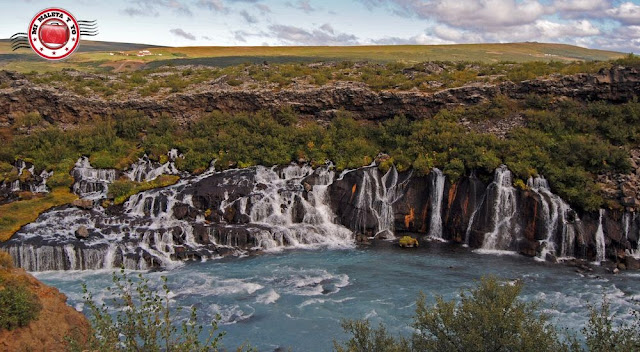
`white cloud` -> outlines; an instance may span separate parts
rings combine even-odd
[[[606,10],[606,14],[611,18],[619,21],[624,24],[631,25],[636,25],[640,24],[640,6],[630,2],[624,2],[620,6]]]
[[[539,30],[542,37],[551,39],[567,37],[581,37],[598,35],[601,33],[599,29],[593,25],[590,21],[586,20],[573,21],[569,23],[559,23],[546,20],[538,20],[535,24],[536,28]]]
[[[308,30],[298,27],[287,25],[269,25],[270,35],[278,39],[283,43],[289,45],[353,45],[358,44],[358,39],[355,35],[344,33],[340,33],[336,32],[332,33],[326,31],[326,29],[318,29]]]

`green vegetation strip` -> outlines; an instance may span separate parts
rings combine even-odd
[[[39,196],[29,199],[16,201],[8,204],[0,205],[0,241],[6,241],[18,230],[23,226],[31,222],[35,221],[40,213],[52,207],[70,203],[78,197],[73,194],[65,187],[55,189],[51,192],[43,196]]]
[[[17,158],[33,161],[38,169],[68,167],[55,175],[61,179],[52,181],[54,186],[70,185],[68,173],[79,156],[88,154],[94,167],[124,169],[145,152],[154,160],[160,160],[172,148],[177,148],[186,156],[175,163],[179,169],[195,173],[203,172],[214,158],[218,169],[264,165],[286,164],[292,161],[306,161],[317,166],[331,159],[339,170],[369,165],[380,152],[392,156],[379,166],[386,171],[393,163],[400,170],[414,169],[420,174],[428,174],[433,167],[439,167],[452,182],[475,170],[480,177],[490,183],[492,171],[501,164],[506,164],[514,173],[516,186],[525,188],[527,178],[542,173],[549,181],[554,191],[575,206],[588,210],[619,206],[614,202],[604,202],[595,181],[597,175],[608,173],[625,173],[630,171],[629,150],[640,144],[640,103],[634,102],[618,105],[596,102],[587,104],[530,95],[525,101],[512,101],[502,96],[479,106],[441,111],[432,118],[413,120],[400,116],[381,122],[355,120],[349,113],[341,112],[326,126],[314,121],[302,120],[289,109],[273,114],[267,112],[231,114],[215,112],[181,126],[168,115],[153,119],[136,112],[120,112],[81,128],[65,130],[43,121],[39,127],[28,129],[15,125],[5,134],[12,136],[0,153],[0,162],[10,163]],[[138,190],[169,184],[165,178],[159,184],[147,185],[118,184],[111,195],[121,201]],[[509,121],[520,115],[522,122],[509,128],[503,138],[484,132],[485,126],[501,121]],[[27,210],[31,214],[23,219],[36,217],[29,208],[0,212],[4,217],[19,216]],[[4,228],[18,226],[5,222]],[[49,206],[60,202],[51,201]]]
[[[113,199],[113,203],[117,205],[122,204],[131,196],[140,192],[151,189],[164,187],[175,184],[180,178],[179,176],[171,175],[162,175],[154,180],[145,182],[137,182],[127,179],[117,180],[109,186],[109,198]]]
[[[281,89],[291,87],[294,83],[312,86],[322,86],[337,82],[359,82],[374,90],[416,90],[424,92],[434,92],[449,88],[459,87],[470,84],[496,84],[509,81],[516,82],[549,76],[554,74],[567,75],[581,73],[593,73],[617,65],[640,67],[640,59],[632,54],[614,61],[582,61],[568,62],[554,61],[510,62],[444,61],[413,63],[402,62],[378,63],[342,61],[317,64],[300,63],[262,64],[247,64],[224,67],[202,67],[176,68],[169,65],[143,69],[131,72],[90,75],[67,69],[57,72],[41,73],[34,71],[28,74],[28,79],[34,83],[52,85],[85,96],[100,96],[106,99],[121,97],[131,98],[133,94],[140,97],[163,96],[199,87],[206,81],[246,89]]]

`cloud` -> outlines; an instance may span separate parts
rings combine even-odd
[[[332,26],[328,23],[321,25],[320,28],[320,29],[328,33],[333,34],[335,33],[335,31]]]
[[[425,33],[422,33],[408,38],[392,37],[387,37],[376,39],[371,40],[371,43],[379,45],[428,45],[449,44],[453,44],[454,42],[442,39],[436,36],[429,35]]]
[[[245,10],[241,10],[239,13],[244,19],[247,22],[251,24],[253,24],[258,23],[258,19],[250,14]]]
[[[263,15],[267,13],[271,13],[272,12],[270,7],[269,6],[265,4],[258,3],[254,5],[260,12]]]
[[[226,9],[222,1],[223,0],[198,0],[198,6],[208,9],[215,12],[222,12],[226,11]]]
[[[624,2],[620,6],[606,10],[606,14],[611,18],[617,20],[626,25],[640,25],[640,5],[637,5],[631,2]]]
[[[552,39],[559,38],[593,36],[601,34],[601,31],[590,22],[591,21],[585,20],[573,21],[569,23],[557,23],[546,20],[540,20],[535,23],[536,28],[539,30],[541,37]]]
[[[610,2],[605,0],[556,0],[550,8],[550,12],[561,12],[561,15],[566,16],[568,15],[571,16],[571,13],[594,13],[594,11],[601,11],[606,9],[610,7]]]
[[[178,0],[136,0],[131,2],[131,6],[124,9],[120,12],[130,16],[159,16],[159,9],[169,9],[180,15],[191,16],[193,15],[188,5]]]
[[[183,29],[179,28],[173,28],[175,29],[171,29],[170,32],[171,33],[177,36],[190,40],[196,40],[196,37],[192,34],[184,31]]]
[[[310,13],[316,11],[316,9],[311,6],[310,1],[311,0],[299,0],[294,3],[289,2],[289,1],[285,3],[287,6],[298,9],[305,12],[306,13]]]
[[[288,25],[278,25],[269,25],[270,35],[277,38],[283,43],[289,45],[353,45],[358,44],[358,39],[354,34],[340,33],[329,33],[322,29],[307,30],[302,28]]]

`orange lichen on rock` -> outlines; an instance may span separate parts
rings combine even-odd
[[[448,194],[448,204],[447,208],[450,209],[452,204],[456,197],[457,193],[458,184],[456,183],[452,184],[451,183]]]
[[[415,212],[413,207],[411,207],[410,210],[409,214],[405,215],[404,218],[404,224],[406,229],[409,229],[410,225],[414,223],[415,217]]]

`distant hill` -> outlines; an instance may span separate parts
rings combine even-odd
[[[356,61],[389,62],[394,61],[414,62],[435,61],[468,61],[489,62],[511,61],[516,62],[539,61],[573,61],[580,60],[591,61],[598,60],[602,61],[624,57],[624,53],[585,48],[571,45],[528,42],[524,43],[488,44],[422,45],[350,46],[303,46],[287,47],[283,46],[235,47],[166,47],[126,43],[91,41],[82,41],[78,52],[69,59],[54,63],[48,62],[40,59],[28,49],[22,49],[12,53],[9,40],[0,40],[0,68],[20,71],[43,70],[55,70],[68,67],[77,69],[107,67],[118,70],[125,66],[134,69],[159,66],[168,64],[181,65],[190,64],[216,66],[225,66],[245,63],[286,62],[341,61],[347,60]],[[137,56],[137,52],[144,49],[149,50],[151,54],[147,56]]]
[[[145,44],[128,43],[114,42],[96,41],[82,40],[76,52],[97,52],[101,51],[105,52],[112,51],[130,51],[154,48],[161,48],[161,46],[156,46]],[[25,51],[20,50],[16,52],[11,52],[9,39],[0,39],[0,54],[15,53],[21,53]]]

